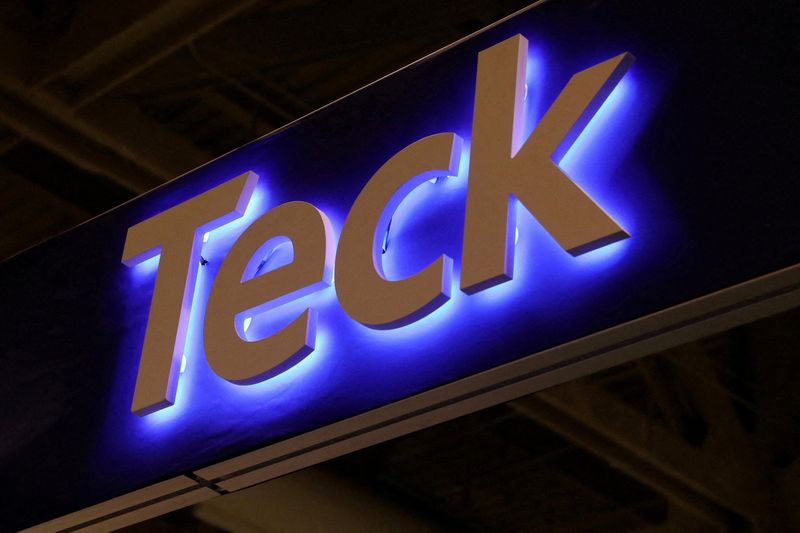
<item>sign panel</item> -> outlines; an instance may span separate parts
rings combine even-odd
[[[2,510],[13,527],[28,526],[249,452],[345,421],[515,362],[793,265],[800,261],[796,205],[800,195],[790,167],[797,157],[780,116],[780,95],[760,73],[764,62],[728,58],[729,37],[688,22],[689,15],[633,2],[551,2],[524,12],[370,86],[0,265],[5,405],[2,469],[15,488]],[[771,102],[753,106],[751,92],[777,95]]]

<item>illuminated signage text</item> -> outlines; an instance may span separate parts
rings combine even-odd
[[[240,385],[258,382],[285,371],[313,350],[317,317],[314,308],[308,308],[286,326],[265,338],[251,338],[237,317],[262,315],[299,298],[333,285],[341,308],[353,319],[373,329],[394,329],[416,321],[449,301],[454,259],[443,254],[415,274],[399,280],[388,280],[382,267],[381,242],[390,219],[404,198],[422,182],[442,175],[457,175],[464,143],[456,133],[440,133],[417,140],[390,157],[366,183],[348,213],[337,246],[327,215],[309,203],[292,201],[273,208],[250,225],[229,249],[214,281],[206,309],[203,338],[208,364],[220,377]],[[634,61],[626,52],[573,75],[527,140],[523,138],[525,76],[528,42],[519,34],[480,53],[478,61],[460,283],[461,290],[470,295],[512,278],[515,220],[511,199],[516,197],[566,252],[578,255],[627,237],[627,232],[608,215],[553,162],[568,149]],[[259,178],[250,171],[129,228],[122,259],[130,267],[160,253],[160,257],[131,411],[143,416],[173,404],[204,234],[242,216]],[[265,251],[281,243],[291,243],[293,257],[289,264],[262,273],[257,269]]]

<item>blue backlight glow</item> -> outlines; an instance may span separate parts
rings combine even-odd
[[[510,207],[518,212],[513,241],[516,248],[514,279],[471,296],[458,291],[459,264],[455,268],[451,291],[451,300],[424,318],[403,327],[390,330],[374,330],[354,323],[350,326],[372,342],[383,345],[424,337],[435,331],[445,331],[471,308],[495,308],[519,297],[533,281],[535,268],[540,276],[545,272],[554,270],[574,272],[583,268],[592,269],[616,262],[623,256],[627,246],[626,241],[621,241],[575,258],[560,249],[523,207],[514,201]],[[457,177],[430,179],[414,189],[399,205],[383,240],[382,260],[388,279],[399,279],[412,275],[443,253],[452,257],[459,257],[470,148],[465,144]],[[256,316],[241,314],[237,320],[249,339],[263,338],[281,329],[307,307],[312,306],[320,311],[318,339],[314,353],[290,370],[256,385],[227,385],[230,394],[246,390],[249,395],[272,389],[279,383],[293,382],[316,365],[312,362],[325,358],[318,353],[327,349],[330,341],[324,332],[331,330],[327,322],[334,322],[331,310],[339,307],[331,289],[302,298],[278,312],[273,311]],[[205,301],[220,261],[235,239],[250,223],[267,210],[266,187],[262,179],[244,216],[214,231],[213,246],[208,232],[204,236],[204,253],[211,265],[198,277],[187,349],[193,358],[202,353],[201,318],[204,314]],[[620,109],[629,105],[634,92],[627,76],[612,92],[560,162],[561,168],[579,182],[586,169],[584,160],[590,157],[598,158],[606,156],[596,146],[612,135]],[[269,241],[252,259],[249,278],[291,262],[291,243]],[[540,113],[536,106],[540,95],[526,84],[527,115],[525,129],[532,130]],[[527,77],[533,87],[543,82],[543,59],[533,53],[529,58]],[[178,388],[181,396],[189,395],[187,384]],[[594,195],[602,200],[603,192],[595,190]],[[339,319],[347,319],[338,308]]]
[[[515,250],[513,279],[469,296],[459,289],[465,201],[468,183],[472,102],[466,97],[439,118],[439,131],[455,131],[464,141],[457,176],[431,178],[412,190],[395,210],[388,233],[378,240],[385,252],[379,255],[387,279],[401,279],[412,275],[443,254],[454,260],[449,301],[417,321],[395,329],[374,330],[352,320],[339,305],[333,285],[261,314],[244,311],[235,318],[241,336],[252,342],[275,333],[310,307],[317,312],[315,350],[286,371],[255,384],[233,384],[217,376],[205,360],[203,326],[208,296],[221,263],[233,243],[250,224],[274,205],[293,200],[309,201],[328,216],[338,237],[358,189],[347,181],[354,170],[339,171],[333,158],[310,174],[310,193],[303,188],[303,165],[264,141],[226,174],[232,176],[250,167],[261,177],[243,216],[202,236],[202,256],[209,262],[198,270],[180,376],[174,405],[141,418],[129,413],[136,368],[121,371],[128,396],[120,399],[113,415],[124,419],[112,437],[120,447],[160,446],[175,451],[174,462],[187,434],[223,442],[252,444],[306,430],[335,420],[339,413],[357,413],[497,365],[521,355],[586,310],[607,279],[623,275],[635,262],[652,222],[648,217],[648,204],[634,202],[623,192],[635,175],[626,159],[647,116],[639,102],[641,93],[650,88],[633,67],[611,93],[559,162],[559,167],[627,231],[632,237],[575,257],[564,251],[525,208],[512,200],[509,208],[516,210],[516,225],[508,227]],[[527,62],[524,135],[528,136],[575,68],[570,63],[554,76],[550,68],[562,68],[539,43],[531,43]],[[253,257],[255,276],[292,262],[292,244],[274,243]],[[138,289],[151,282],[159,261],[158,255],[132,268]],[[378,168],[379,156],[368,166],[357,168],[360,184]],[[464,75],[463,86],[474,83],[474,71]],[[397,147],[386,141],[386,160]],[[359,157],[354,149],[347,157]]]
[[[160,260],[160,253],[159,253],[137,264],[130,268],[131,273],[137,278],[144,279],[148,279],[154,275],[158,268]]]
[[[614,88],[572,145],[558,162],[559,166],[564,169],[573,167],[593,149],[597,149],[600,145],[607,144],[611,136],[617,135],[613,128],[613,123],[621,111],[630,110],[635,98],[635,86],[632,76],[626,75]]]

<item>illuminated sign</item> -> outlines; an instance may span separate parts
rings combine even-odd
[[[232,491],[359,448],[555,385],[800,303],[800,234],[793,123],[784,120],[793,100],[779,92],[785,46],[778,40],[747,40],[729,29],[737,14],[701,4],[691,12],[648,2],[542,2],[0,264],[2,364],[5,433],[0,442],[0,467],[13,484],[0,520],[12,530],[68,515],[55,529],[83,527],[137,509]],[[69,514],[112,499],[110,507]],[[749,54],[731,54],[744,45]]]
[[[465,152],[463,140],[454,132],[429,135],[401,149],[379,168],[360,192],[345,221],[337,251],[332,225],[325,213],[307,202],[291,201],[275,207],[256,219],[233,243],[219,269],[208,297],[203,334],[207,364],[222,378],[241,385],[257,383],[285,371],[315,349],[317,310],[309,305],[287,325],[265,336],[253,336],[252,323],[271,311],[332,285],[335,259],[335,291],[340,305],[351,318],[373,329],[394,329],[412,324],[449,301],[453,282],[453,258],[442,255],[411,276],[390,280],[383,267],[382,246],[396,210],[413,190],[432,179],[457,175]],[[461,290],[471,295],[513,278],[516,225],[512,197],[525,207],[565,251],[576,256],[628,237],[627,233],[553,162],[566,153],[631,65],[634,58],[626,52],[573,75],[527,139],[523,135],[528,40],[518,35],[479,53],[461,261]],[[250,171],[140,223],[129,229],[122,258],[131,267],[161,255],[139,366],[132,411],[143,416],[174,404],[204,236],[244,215],[259,178]],[[264,263],[278,245],[291,246],[292,256],[288,264],[263,270]]]

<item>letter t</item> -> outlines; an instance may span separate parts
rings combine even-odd
[[[189,200],[129,228],[121,261],[128,266],[133,266],[157,255],[161,254],[148,319],[131,410],[135,414],[143,416],[173,404],[176,390],[198,267],[203,234],[242,216],[248,204],[258,178],[254,172],[247,172]]]

